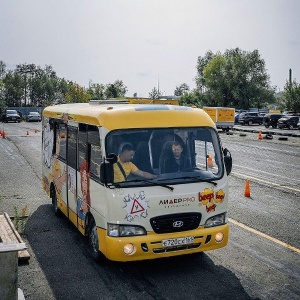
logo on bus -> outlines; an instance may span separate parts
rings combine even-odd
[[[146,218],[148,214],[147,210],[148,206],[145,195],[144,191],[141,191],[137,197],[135,194],[132,196],[128,194],[128,195],[124,197],[124,201],[125,205],[124,207],[127,212],[125,219],[130,222],[136,217],[141,218]]]
[[[175,228],[179,228],[183,226],[184,224],[184,222],[182,221],[174,221],[173,224],[174,229]]]
[[[216,211],[217,203],[221,203],[224,201],[225,197],[225,192],[221,189],[216,192],[212,189],[206,188],[201,192],[200,191],[198,195],[199,201],[199,206],[203,206],[202,205],[206,206],[206,210],[208,213]]]

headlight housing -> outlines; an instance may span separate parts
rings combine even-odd
[[[216,215],[212,217],[207,220],[204,226],[205,228],[218,226],[223,225],[227,223],[227,214],[225,213],[221,213],[223,214]]]
[[[134,225],[126,225],[114,224],[108,223],[107,230],[107,232],[108,236],[115,237],[120,237],[135,236],[146,235],[147,233],[145,229],[143,227]]]

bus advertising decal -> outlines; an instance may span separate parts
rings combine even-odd
[[[214,212],[217,206],[216,203],[221,203],[223,202],[225,197],[225,193],[223,190],[219,190],[215,193],[213,189],[206,188],[201,192],[199,192],[199,206],[205,205],[206,206],[206,210],[209,214],[209,212]]]
[[[197,199],[194,198],[196,197],[184,197],[182,198],[161,199],[159,202],[160,207],[161,206],[164,206],[164,208],[176,208],[181,207],[188,206]]]
[[[124,207],[127,212],[125,219],[130,222],[136,217],[142,218],[146,218],[148,214],[147,211],[148,206],[145,195],[144,191],[141,191],[137,197],[135,194],[132,196],[128,195],[124,197],[124,201],[125,205]]]

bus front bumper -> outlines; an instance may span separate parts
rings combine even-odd
[[[115,261],[133,261],[175,256],[200,252],[221,248],[226,246],[228,242],[229,228],[229,224],[208,228],[201,227],[195,230],[175,233],[162,234],[158,234],[151,232],[143,236],[119,237],[110,237],[106,235],[106,230],[98,228],[98,234],[100,242],[100,251],[109,259]]]

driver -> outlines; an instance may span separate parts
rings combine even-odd
[[[120,146],[119,153],[117,162],[113,165],[114,171],[114,182],[122,182],[127,180],[127,177],[131,174],[137,175],[144,178],[148,179],[152,179],[157,177],[156,175],[140,170],[132,162],[135,152],[133,145],[127,142],[120,144]]]

